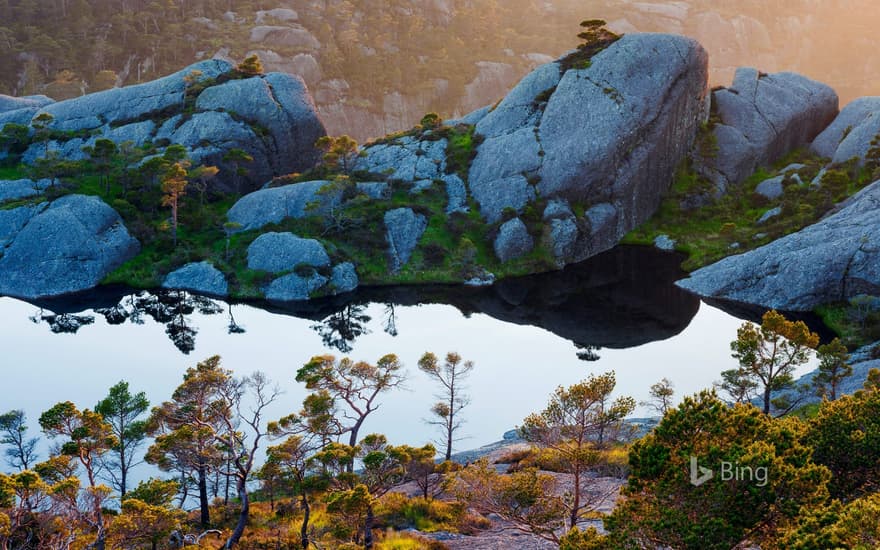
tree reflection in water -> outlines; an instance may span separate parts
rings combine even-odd
[[[228,333],[233,334],[245,333],[245,329],[235,321],[232,312],[232,305],[217,301],[207,297],[176,290],[159,290],[151,292],[143,291],[123,296],[116,304],[105,307],[97,307],[93,309],[94,313],[103,317],[109,325],[136,324],[144,324],[145,316],[165,326],[165,331],[172,343],[184,354],[188,354],[194,350],[198,330],[194,325],[191,317],[195,312],[204,315],[213,315],[227,312],[229,317]],[[75,333],[83,326],[93,324],[96,316],[70,313],[52,313],[41,307],[30,319],[36,323],[46,323],[54,333]]]
[[[322,341],[326,347],[336,349],[343,353],[350,353],[353,349],[352,343],[359,337],[371,332],[366,325],[373,319],[365,313],[368,304],[362,303],[351,303],[344,306],[338,311],[311,326],[321,337]]]
[[[326,347],[348,354],[354,351],[357,339],[376,330],[398,337],[400,307],[413,307],[425,304],[444,304],[455,307],[466,320],[475,312],[508,323],[541,327],[573,343],[578,358],[585,361],[599,361],[599,349],[623,349],[671,337],[686,328],[699,308],[700,300],[673,285],[683,274],[679,267],[681,257],[644,247],[619,247],[590,260],[553,273],[500,281],[492,287],[482,288],[442,285],[361,288],[357,292],[326,299],[303,302],[253,304],[272,313],[307,319]],[[214,315],[224,313],[228,316],[226,329],[229,334],[241,334],[246,330],[235,318],[231,304],[177,290],[161,290],[149,292],[107,288],[83,296],[41,302],[31,320],[48,325],[53,332],[74,333],[100,315],[111,325],[143,324],[147,317],[164,326],[167,336],[182,353],[194,351],[198,332],[192,315]]]
[[[39,324],[44,322],[48,324],[52,332],[57,334],[64,333],[75,334],[83,326],[93,324],[95,320],[94,315],[80,315],[68,313],[55,314],[51,312],[47,312],[41,307],[36,313],[28,318],[34,323]]]

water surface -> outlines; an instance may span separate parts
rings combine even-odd
[[[645,401],[650,385],[665,376],[674,383],[679,397],[712,385],[721,371],[735,366],[728,347],[742,321],[678,289],[671,283],[682,275],[678,268],[680,257],[640,247],[621,247],[560,272],[507,281],[482,289],[439,286],[365,289],[336,299],[297,304],[232,304],[179,292],[150,293],[108,288],[75,298],[34,304],[0,297],[2,361],[4,378],[0,409],[25,408],[34,427],[40,413],[58,401],[70,400],[82,407],[92,407],[114,383],[126,379],[134,390],[145,391],[153,404],[169,398],[186,368],[209,356],[221,354],[224,366],[242,375],[261,369],[282,387],[286,395],[272,407],[272,418],[298,410],[306,390],[294,381],[295,371],[313,355],[329,353],[372,362],[387,353],[398,353],[408,372],[407,388],[384,395],[381,408],[367,422],[363,433],[384,432],[395,443],[423,444],[437,435],[425,423],[436,389],[415,366],[422,353],[456,351],[477,365],[467,384],[472,403],[463,413],[467,420],[457,447],[464,450],[494,441],[533,411],[540,410],[555,387],[575,383],[591,373],[617,372],[618,392]]]

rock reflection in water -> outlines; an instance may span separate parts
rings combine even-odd
[[[345,353],[351,353],[359,337],[378,329],[395,337],[403,327],[398,327],[395,307],[426,304],[448,304],[458,308],[466,318],[478,312],[506,322],[543,328],[573,342],[579,358],[586,361],[598,361],[600,348],[627,348],[672,337],[685,329],[699,308],[699,299],[673,286],[673,282],[682,276],[679,256],[641,247],[619,247],[600,256],[558,272],[502,281],[488,289],[433,285],[425,286],[367,288],[348,295],[313,302],[250,304],[272,312],[313,320],[311,328],[319,334],[324,344]],[[38,303],[40,309],[31,320],[47,323],[53,332],[75,332],[99,315],[112,325],[127,323],[143,324],[145,316],[164,325],[167,336],[182,353],[190,353],[194,348],[198,333],[193,314],[229,316],[228,334],[240,334],[246,330],[235,321],[233,313],[235,305],[181,291],[132,292],[119,289],[104,289],[84,296]],[[375,303],[384,304],[381,318],[375,319],[367,314],[368,306]]]

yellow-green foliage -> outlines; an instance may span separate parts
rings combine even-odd
[[[426,500],[420,497],[416,498],[399,493],[389,493],[380,500],[376,510],[377,523],[397,530],[414,529],[425,532],[444,531],[457,532],[459,524],[464,518],[466,510],[459,504],[438,500]]]
[[[378,550],[445,550],[447,546],[439,542],[430,540],[405,533],[398,533],[390,530],[374,547]]]

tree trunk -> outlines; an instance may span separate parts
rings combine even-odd
[[[223,548],[229,549],[233,548],[240,540],[248,523],[250,507],[246,484],[246,479],[240,476],[237,480],[237,488],[241,504],[241,508],[237,524],[232,534]]]
[[[208,497],[207,479],[205,466],[203,465],[198,468],[199,501],[200,499],[200,523],[203,529],[207,529],[210,524],[210,515]]]
[[[450,422],[447,428],[447,441],[445,457],[446,462],[451,460],[453,439],[453,435],[454,427],[452,424],[453,416],[450,415]]]
[[[359,430],[365,420],[365,416],[360,416],[352,427],[350,432],[349,445],[354,448],[357,444],[357,441]],[[346,470],[349,473],[353,472],[353,462],[347,465]]]
[[[374,516],[372,504],[368,506],[364,526],[364,548],[368,550],[372,549],[374,544],[372,531],[373,529]]]
[[[572,498],[572,507],[569,520],[569,530],[576,528],[580,505],[580,495],[581,491],[580,486],[580,468],[575,468],[573,483],[574,482]]]
[[[310,518],[310,507],[307,496],[304,493],[301,497],[301,505],[303,509],[303,518],[300,531],[301,537],[301,542],[303,550],[308,550],[310,543],[308,533],[308,529]]]
[[[125,461],[125,448],[123,444],[120,448],[120,470],[121,474],[120,479],[120,489],[121,497],[125,497],[127,490],[127,486],[128,468]]]
[[[361,416],[355,423],[352,427],[350,431],[349,445],[352,447],[356,446],[360,427],[361,427],[364,421],[365,417]]]
[[[771,407],[771,388],[769,383],[765,386],[764,397],[764,406],[763,410],[764,414],[769,414]]]

